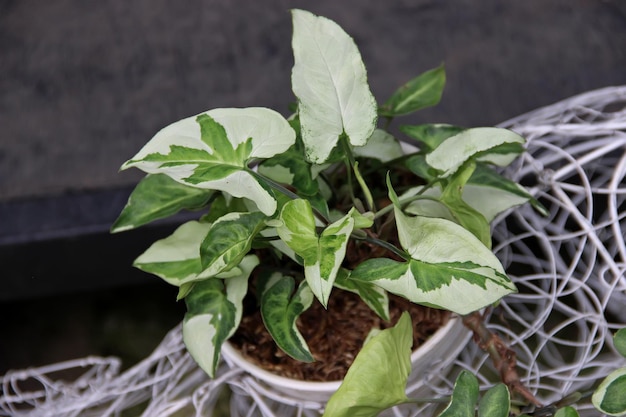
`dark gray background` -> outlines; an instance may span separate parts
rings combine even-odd
[[[488,126],[532,109],[596,87],[626,83],[626,6],[623,0],[528,0],[524,1],[422,0],[318,0],[314,2],[275,0],[198,0],[184,1],[148,0],[123,1],[65,0],[0,0],[0,199],[10,200],[129,185],[139,179],[139,173],[117,173],[119,165],[133,155],[158,129],[178,119],[216,107],[239,106],[268,106],[284,112],[292,96],[289,77],[292,63],[290,7],[304,8],[335,20],[356,39],[367,67],[372,90],[380,102],[396,88],[418,73],[446,62],[448,83],[441,106],[423,113],[417,120]]]

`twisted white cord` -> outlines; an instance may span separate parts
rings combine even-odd
[[[626,86],[592,91],[518,117],[500,125],[516,131],[528,139],[528,150],[506,173],[508,177],[525,184],[550,212],[545,218],[526,205],[499,219],[494,226],[494,249],[518,286],[519,293],[507,297],[493,313],[487,325],[506,339],[517,353],[520,373],[527,386],[545,403],[553,402],[574,391],[588,389],[612,370],[626,362],[614,349],[611,342],[611,334],[626,323],[626,180],[626,90]],[[119,360],[115,358],[88,358],[32,369],[10,372],[0,379],[0,416],[119,416],[122,411],[141,404],[145,406],[144,416],[209,415],[226,383],[232,388],[231,411],[232,416],[318,416],[324,405],[313,402],[304,403],[270,392],[249,375],[223,365],[216,379],[208,380],[185,351],[178,326],[170,332],[152,355],[131,369],[121,373]],[[463,368],[476,372],[483,387],[488,387],[498,380],[487,355],[471,342],[455,362],[452,371],[447,376],[434,367],[424,378],[435,394],[449,395],[456,374]],[[61,369],[85,369],[80,377],[69,383],[56,380],[50,376]],[[433,407],[427,406],[391,410],[391,415],[430,415]],[[597,415],[587,402],[579,406],[580,414]],[[38,383],[39,389],[22,390],[21,386],[26,381]]]

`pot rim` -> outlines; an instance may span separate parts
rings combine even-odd
[[[301,389],[310,392],[321,392],[336,391],[344,380],[328,381],[324,382],[300,380],[278,375],[264,369],[248,360],[228,340],[223,344],[221,352],[224,359],[230,366],[235,365],[245,370],[255,377],[266,382],[275,387],[280,387],[284,389]],[[425,342],[411,354],[411,363],[419,361],[422,356],[434,346],[437,346],[453,329],[457,324],[460,319],[458,316],[452,316],[445,325],[441,327]]]

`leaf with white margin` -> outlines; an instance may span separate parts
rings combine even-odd
[[[253,239],[265,226],[266,216],[259,212],[250,212],[246,213],[228,213],[214,222],[202,241],[199,251],[203,270],[202,276],[214,276],[235,267],[251,249]]]
[[[273,214],[277,208],[275,199],[247,168],[247,162],[254,158],[268,158],[285,151],[295,143],[295,133],[287,121],[276,111],[264,108],[227,108],[211,110],[196,116],[183,119],[168,126],[161,130],[130,160],[123,164],[122,169],[136,167],[148,173],[164,173],[179,182],[199,188],[224,191],[236,197],[245,197],[255,202],[260,210],[267,215]]]
[[[355,147],[353,151],[354,157],[365,157],[379,160],[384,163],[402,157],[404,153],[400,144],[394,136],[381,129],[375,129],[375,130],[364,146]]]
[[[408,376],[411,370],[410,358],[412,343],[411,319],[408,313],[404,312],[394,327],[383,330],[368,341],[359,352],[339,388],[330,398],[324,412],[323,417],[376,417],[383,410],[409,401],[405,393]]]
[[[318,236],[316,230],[315,220],[310,203],[306,200],[296,199],[285,204],[280,215],[281,225],[277,227],[277,231],[282,240],[303,260],[305,278],[311,289],[322,305],[327,306],[328,300],[339,269],[344,259],[349,238],[354,228],[355,217],[359,217],[359,222],[365,221],[365,216],[357,215],[353,209],[343,217],[330,225]]]
[[[219,360],[221,347],[226,340],[231,337],[239,326],[243,310],[243,299],[247,292],[249,277],[252,271],[259,263],[258,257],[251,255],[244,258],[239,266],[242,271],[241,275],[222,280],[217,278],[209,279],[196,283],[186,298],[187,311],[183,323],[183,340],[188,351],[201,368],[210,376],[214,377]]]
[[[377,103],[368,86],[366,69],[354,40],[336,23],[326,18],[301,10],[293,9],[292,14],[294,30],[292,43],[295,64],[292,71],[292,88],[298,100],[298,109],[301,125],[301,132],[308,160],[318,164],[325,162],[338,142],[340,136],[345,133],[353,146],[363,146],[375,129],[377,118]]]
[[[296,325],[297,318],[310,307],[313,301],[313,294],[304,280],[294,294],[295,282],[293,278],[277,272],[270,276],[268,280],[263,283],[261,290],[261,304],[260,309],[265,326],[280,349],[296,360],[304,362],[313,362],[314,359],[305,341]]]
[[[442,173],[441,177],[445,178],[453,174],[467,161],[471,158],[501,166],[505,166],[511,163],[523,150],[524,139],[516,133],[506,129],[485,127],[468,129],[447,139],[426,156],[426,161],[429,165]]]
[[[148,175],[141,180],[131,194],[126,205],[111,228],[112,233],[133,229],[158,219],[164,218],[174,214],[183,209],[193,210],[205,206],[211,195],[211,191],[184,185],[163,174]]]
[[[615,370],[609,374],[600,384],[592,396],[592,403],[598,410],[607,415],[614,416],[621,416],[626,415],[626,390],[626,367]]]
[[[212,225],[195,221],[189,221],[178,227],[170,236],[155,242],[141,255],[134,261],[133,266],[146,272],[154,274],[171,284],[176,286],[206,278],[201,275],[203,269],[200,257],[200,246]]]
[[[401,296],[415,303],[446,309],[459,314],[467,314],[492,304],[496,302],[506,295],[516,291],[515,286],[506,275],[502,266],[493,253],[473,234],[450,220],[418,216],[410,218],[401,211],[397,196],[388,180],[389,196],[393,203],[400,243],[410,257],[409,262],[398,262],[387,258],[369,259],[359,265],[352,271],[351,278],[373,283],[390,292]]]
[[[334,285],[338,288],[351,292],[358,295],[360,299],[366,303],[376,314],[384,320],[389,321],[389,300],[387,292],[375,285],[366,282],[349,279],[349,270],[341,268],[338,273]]]

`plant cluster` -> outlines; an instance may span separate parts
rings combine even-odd
[[[200,211],[197,219],[182,224],[172,235],[158,241],[134,261],[135,266],[179,287],[178,300],[184,299],[188,310],[183,323],[183,339],[189,351],[202,369],[213,376],[219,361],[221,345],[237,330],[242,314],[244,298],[253,281],[265,325],[280,349],[298,361],[315,360],[296,325],[299,315],[316,301],[326,306],[334,288],[355,292],[378,315],[388,320],[388,293],[396,294],[418,304],[445,309],[464,316],[491,305],[516,289],[491,249],[490,222],[502,212],[528,201],[541,211],[543,207],[519,185],[501,176],[494,167],[509,165],[524,149],[524,139],[512,131],[490,127],[469,129],[443,124],[401,125],[396,136],[388,129],[393,119],[439,103],[445,82],[444,66],[427,71],[399,88],[388,100],[378,106],[368,86],[366,70],[354,40],[332,21],[301,10],[293,10],[293,53],[292,88],[297,101],[288,119],[268,108],[218,108],[178,121],[160,130],[122,169],[137,167],[148,174],[135,189],[111,231],[129,230],[185,209]],[[363,348],[377,350],[376,338],[409,341],[410,325],[404,318],[396,327],[380,334]],[[404,373],[408,364],[383,349],[382,355],[392,361],[387,369],[372,369],[367,381],[375,381],[392,370]],[[406,400],[403,396],[379,403],[381,408]],[[346,260],[346,252],[363,254],[356,262]]]

